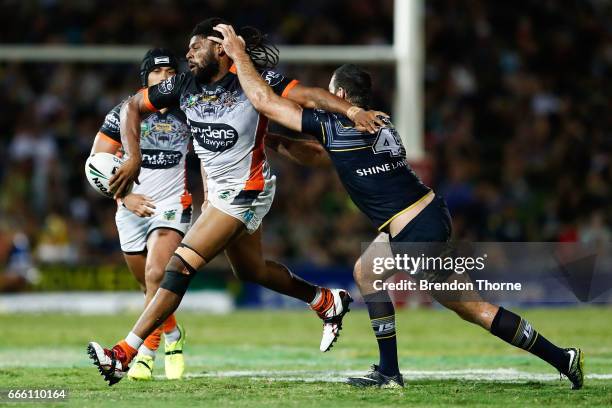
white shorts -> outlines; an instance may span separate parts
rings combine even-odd
[[[115,218],[121,246],[123,252],[129,254],[141,253],[145,251],[148,237],[154,230],[162,228],[174,230],[183,237],[191,225],[192,217],[192,207],[183,208],[182,203],[176,203],[156,204],[155,214],[150,217],[140,217],[121,205],[118,209]]]
[[[276,177],[272,176],[264,182],[264,187],[263,191],[249,190],[242,190],[242,185],[234,187],[230,185],[219,185],[209,186],[208,197],[208,202],[217,209],[239,220],[244,223],[249,234],[255,232],[260,226],[263,219],[270,209],[275,195]]]

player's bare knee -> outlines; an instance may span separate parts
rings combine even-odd
[[[165,269],[159,265],[147,265],[145,268],[145,277],[146,287],[155,290],[158,288],[163,278]]]
[[[359,283],[361,281],[362,277],[361,265],[361,261],[359,258],[355,263],[353,269],[353,277],[355,281],[355,282]]]
[[[379,278],[371,271],[367,272],[362,266],[361,259],[358,259],[355,264],[353,270],[353,277],[355,282],[363,294],[364,291],[368,292],[372,290],[375,280]]]
[[[362,266],[361,260],[359,258],[355,264],[353,268],[353,275],[354,279],[358,286],[366,286],[372,283],[373,281],[372,277],[372,273],[367,273]]]

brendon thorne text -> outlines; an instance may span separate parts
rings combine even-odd
[[[407,291],[413,291],[417,290],[424,291],[471,291],[475,290],[482,291],[522,291],[522,284],[518,282],[492,282],[488,280],[475,280],[475,282],[430,282],[424,279],[416,280],[403,279],[396,282],[385,282],[382,280],[377,280],[372,283],[375,290]]]

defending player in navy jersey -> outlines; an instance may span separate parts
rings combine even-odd
[[[273,201],[276,179],[269,166],[264,152],[264,138],[267,127],[267,118],[259,113],[245,95],[236,75],[232,60],[217,42],[210,40],[210,36],[221,36],[212,28],[224,20],[213,18],[199,23],[192,32],[187,55],[190,72],[177,75],[144,90],[128,100],[121,108],[121,134],[124,148],[128,157],[110,181],[110,187],[119,198],[125,194],[127,186],[138,177],[143,160],[140,147],[141,122],[143,115],[166,108],[181,108],[196,142],[194,147],[207,176],[208,204],[181,242],[168,263],[159,289],[127,337],[109,350],[94,342],[89,343],[88,353],[104,378],[112,385],[120,380],[144,339],[178,307],[194,274],[224,250],[236,276],[308,303],[313,311],[323,320],[323,333],[320,345],[321,352],[329,350],[339,335],[343,316],[347,313],[351,297],[346,290],[318,287],[294,275],[283,264],[263,259],[261,224]],[[263,35],[255,29],[244,29],[248,44],[248,55],[259,68],[258,75],[281,97],[285,97],[308,107],[317,107],[346,114],[357,124],[374,133],[382,123],[378,112],[368,112],[322,89],[306,87],[271,70],[278,61],[277,51],[266,43]]]
[[[451,220],[443,198],[434,194],[432,190],[423,184],[408,166],[398,134],[389,122],[374,135],[354,130],[348,118],[334,113],[305,109],[288,100],[278,97],[259,75],[245,52],[244,40],[236,34],[231,26],[220,25],[215,28],[223,34],[223,41],[213,37],[209,39],[219,42],[234,61],[242,88],[257,110],[272,120],[292,130],[313,134],[328,151],[341,179],[352,199],[383,233],[375,241],[383,241],[388,238],[391,242],[421,242],[432,243],[449,241],[451,232]],[[508,310],[483,301],[462,302],[438,298],[432,293],[441,304],[454,311],[462,318],[478,325],[512,345],[522,348],[543,359],[569,378],[574,390],[583,386],[582,351],[576,348],[560,349],[539,333],[524,319]],[[373,330],[379,344],[380,360],[365,376],[349,378],[348,384],[361,387],[402,387],[404,383],[398,366],[394,306],[386,290],[376,290],[373,284],[374,279],[387,279],[390,275],[375,275],[369,271],[363,271],[358,260],[353,274],[367,305]],[[349,65],[340,67],[335,73],[330,83],[330,92],[347,99],[357,106],[368,108],[371,91],[371,81],[369,75],[357,67]]]

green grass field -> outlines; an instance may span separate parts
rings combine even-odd
[[[319,353],[320,322],[309,312],[240,311],[226,316],[178,314],[187,331],[187,378],[181,381],[163,380],[163,356],[159,355],[156,372],[160,377],[152,382],[135,382],[124,380],[112,388],[107,386],[87,358],[85,349],[88,341],[94,339],[109,346],[127,333],[136,316],[22,315],[0,315],[0,389],[67,388],[70,394],[67,402],[60,406],[96,407],[219,406],[350,406],[582,406],[612,406],[612,308],[578,308],[527,310],[522,313],[548,338],[564,346],[581,346],[586,354],[587,379],[583,390],[571,391],[567,380],[559,381],[556,371],[528,353],[512,348],[480,329],[465,323],[449,312],[436,310],[405,310],[398,315],[400,363],[408,384],[404,390],[356,390],[340,382],[349,373],[365,371],[377,358],[377,349],[365,311],[350,312],[340,339],[330,353]]]

